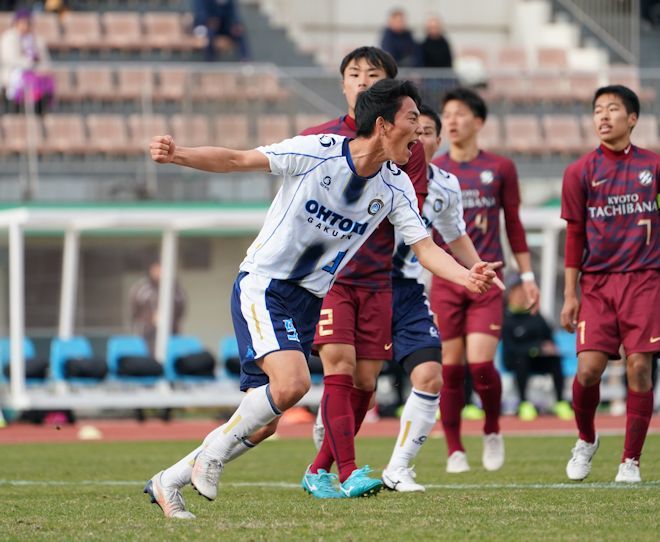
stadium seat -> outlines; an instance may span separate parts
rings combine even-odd
[[[134,154],[129,144],[128,133],[124,117],[123,115],[101,114],[92,114],[87,116],[86,121],[89,134],[89,151],[109,155],[121,155]]]
[[[261,115],[257,120],[257,140],[264,144],[275,143],[294,136],[289,116],[284,114]]]
[[[479,146],[488,151],[497,153],[502,152],[504,148],[501,127],[501,121],[499,117],[495,115],[488,115],[487,119],[482,129],[479,133]]]
[[[56,101],[61,102],[77,101],[81,99],[77,89],[77,85],[72,73],[69,68],[55,67],[51,69],[55,82]]]
[[[215,376],[209,377],[182,375],[176,370],[176,363],[177,359],[183,356],[205,352],[205,349],[200,340],[194,336],[174,335],[169,338],[164,365],[165,378],[170,382],[183,381],[206,381],[215,379]]]
[[[281,87],[277,74],[266,72],[252,73],[254,74],[245,75],[241,78],[240,85],[244,91],[247,98],[253,100],[263,100],[267,102],[279,102],[284,100],[289,96],[289,92]]]
[[[145,45],[150,48],[166,51],[186,51],[203,47],[203,41],[187,34],[184,32],[180,14],[176,12],[148,12],[144,14],[143,22],[145,30],[144,41]]]
[[[198,146],[209,145],[212,140],[209,130],[209,124],[206,115],[199,115],[174,114],[171,119],[172,134],[176,141],[180,141],[184,146]]]
[[[558,74],[552,71],[538,71],[530,74],[528,84],[528,95],[524,101],[533,102],[540,102],[563,103],[571,102],[573,99],[570,93],[569,81],[563,76],[558,76]]]
[[[570,93],[574,101],[590,103],[593,97],[594,91],[598,88],[599,76],[596,72],[571,72],[568,76],[568,81]]]
[[[554,333],[554,339],[561,358],[562,369],[565,377],[570,377],[575,375],[577,371],[576,339],[575,335],[563,330],[556,330]]]
[[[565,48],[546,47],[542,47],[537,50],[537,67],[542,70],[554,70],[556,76],[558,72],[564,72],[568,67],[567,52]]]
[[[49,49],[59,49],[62,44],[62,36],[57,15],[53,13],[43,12],[34,13],[33,21],[35,32],[40,37],[45,40],[46,44]]]
[[[546,145],[550,152],[565,155],[572,155],[586,152],[587,147],[581,131],[578,117],[571,115],[545,115],[542,120],[545,135]]]
[[[40,147],[40,152],[44,154],[84,155],[89,152],[86,131],[83,117],[75,114],[69,114],[65,115],[47,115],[44,120],[45,137],[43,143]]]
[[[165,115],[148,115],[134,114],[129,116],[128,122],[130,131],[129,140],[129,146],[133,152],[139,154],[147,152],[149,143],[152,137],[157,134],[165,134],[169,133]]]
[[[118,84],[116,94],[119,99],[127,101],[134,101],[141,102],[144,96],[150,98],[154,92],[154,73],[150,68],[142,66],[138,68],[132,67],[122,67],[117,72],[117,80]]]
[[[252,147],[249,133],[248,120],[245,114],[228,114],[226,115],[220,115],[216,116],[213,123],[214,133],[213,141],[218,145],[240,149],[247,149]]]
[[[504,119],[504,128],[506,148],[509,152],[525,154],[542,154],[544,150],[544,142],[541,134],[541,130],[539,120],[536,115],[507,115]]]
[[[155,89],[154,95],[154,99],[160,101],[172,101],[177,102],[181,100],[189,94],[191,85],[190,78],[190,74],[188,70],[184,68],[177,68],[165,67],[158,70],[158,84]]]
[[[653,102],[656,97],[656,92],[654,88],[643,86],[640,76],[639,70],[637,66],[621,64],[614,64],[610,66],[609,79],[609,84],[618,84],[625,85],[638,94],[640,101],[644,103]]]
[[[115,87],[112,70],[107,67],[100,67],[98,68],[80,68],[76,70],[76,77],[77,81],[76,90],[81,99],[96,101],[115,101],[117,96],[117,91]]]
[[[28,125],[28,121],[24,115],[12,115],[6,114],[0,116],[0,121],[5,136],[5,147],[8,153],[24,154],[28,148],[28,142],[31,137],[34,138],[34,145],[38,148],[41,144],[43,140],[42,124],[40,120],[35,120],[34,128],[29,134]]]
[[[246,96],[243,89],[239,88],[238,75],[232,72],[203,72],[198,75],[197,82],[192,84],[192,96],[194,100],[211,102],[224,101],[235,101],[244,99]]]
[[[507,72],[509,73],[496,73],[491,76],[488,81],[488,87],[484,97],[488,100],[518,102],[522,102],[529,101],[530,94],[529,79],[527,75],[519,73]]]
[[[306,129],[315,126],[317,126],[330,120],[331,120],[327,115],[319,114],[297,114],[295,120],[295,130],[297,135]]]
[[[527,55],[525,49],[521,47],[509,46],[503,46],[497,53],[497,60],[496,64],[498,69],[503,70],[513,70],[520,72],[527,70],[528,66]]]
[[[224,376],[237,379],[240,375],[240,360],[237,341],[235,336],[231,335],[220,339],[218,352],[219,354],[220,369],[223,377]]]
[[[592,150],[596,148],[600,145],[600,141],[595,131],[593,120],[593,116],[589,114],[581,115],[580,122],[582,127],[585,143],[587,150]]]
[[[0,383],[5,382],[9,382],[5,374],[5,367],[10,364],[11,354],[11,345],[9,337],[2,337],[0,340]],[[34,359],[36,356],[36,351],[33,341],[27,337],[24,337],[23,342],[24,360]],[[40,384],[44,382],[44,379],[29,378],[25,380],[27,384]]]
[[[632,133],[632,140],[634,144],[640,147],[658,152],[660,152],[660,140],[658,136],[658,126],[657,117],[651,113],[647,114],[642,113],[639,118],[637,124]]]
[[[129,11],[124,12],[114,11],[112,12],[105,12],[102,16],[102,20],[104,28],[103,43],[103,48],[116,49],[123,51],[138,51],[142,49],[144,44],[142,27],[139,14],[140,13]]]
[[[67,11],[64,15],[61,20],[63,32],[63,46],[69,49],[77,49],[84,53],[92,49],[98,49],[102,44],[102,34],[99,14],[95,11]]]
[[[74,384],[93,384],[98,382],[101,378],[76,377],[74,378],[67,376],[66,364],[68,360],[74,359],[83,361],[87,361],[91,364],[97,364],[101,362],[94,359],[90,342],[87,338],[80,336],[75,336],[68,339],[56,338],[52,339],[50,349],[50,365],[51,377],[57,381],[65,381]]]
[[[124,381],[145,384],[152,384],[158,381],[162,377],[152,376],[128,376],[119,374],[119,367],[120,359],[125,356],[139,356],[150,357],[148,346],[142,337],[129,335],[117,335],[109,337],[107,344],[107,352],[108,374],[111,378]]]

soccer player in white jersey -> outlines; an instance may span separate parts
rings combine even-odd
[[[391,490],[403,492],[418,492],[426,489],[415,481],[415,473],[410,464],[428,437],[435,423],[440,391],[442,384],[441,347],[439,334],[431,313],[423,282],[423,269],[401,235],[397,232],[393,265],[393,319],[392,323],[393,357],[411,377],[412,389],[403,409],[400,421],[400,431],[389,462],[382,474],[383,484]],[[420,124],[422,131],[419,139],[423,146],[428,169],[428,193],[422,209],[422,217],[429,228],[433,227],[440,233],[454,255],[469,266],[481,260],[465,228],[459,181],[455,176],[430,163],[441,142],[441,120],[433,109],[425,105],[420,105]]]
[[[238,341],[242,372],[252,379],[240,385],[251,389],[229,420],[206,436],[204,443],[170,468],[155,474],[144,489],[167,516],[184,519],[195,517],[186,510],[180,489],[189,479],[199,494],[214,501],[220,475],[242,440],[298,402],[311,387],[307,362],[322,300],[332,284],[336,274],[383,219],[389,219],[427,269],[476,293],[488,291],[495,274],[483,261],[466,270],[433,242],[416,208],[415,194],[409,179],[394,163],[407,163],[411,146],[419,139],[419,95],[413,83],[389,80],[380,82],[359,96],[356,108],[357,138],[353,140],[332,135],[303,136],[244,152],[218,147],[177,147],[171,136],[154,136],[150,146],[151,157],[158,163],[170,163],[218,173],[261,171],[283,176],[283,185],[269,209],[264,226],[248,250],[235,283],[231,302],[233,323]],[[342,483],[342,495],[357,496],[362,489],[359,476]]]

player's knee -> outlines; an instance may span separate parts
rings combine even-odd
[[[311,380],[302,376],[291,378],[285,385],[273,388],[271,383],[271,394],[276,405],[282,410],[287,409],[296,404],[309,390],[311,386]]]
[[[376,385],[377,377],[372,375],[358,374],[354,376],[354,386],[359,389],[365,391],[375,391]]]
[[[651,388],[652,382],[652,374],[651,363],[646,358],[635,356],[630,356],[627,361],[627,374],[629,385],[631,388],[637,391],[647,391]]]
[[[420,391],[432,394],[440,393],[443,383],[441,369],[433,370],[431,367],[427,368],[423,366],[418,366],[413,371],[411,375],[411,381],[414,388]]]
[[[595,385],[600,381],[601,376],[601,372],[599,368],[591,366],[584,366],[578,368],[577,375],[578,382],[583,386],[588,387]]]

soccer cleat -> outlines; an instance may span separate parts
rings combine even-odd
[[[221,461],[207,457],[206,451],[202,451],[196,458],[192,471],[191,478],[191,482],[195,490],[202,496],[210,500],[214,500],[217,496],[217,488],[220,476],[224,467]]]
[[[337,475],[330,473],[323,469],[319,469],[316,474],[310,472],[311,464],[307,469],[302,479],[301,486],[304,491],[317,498],[324,499],[331,499],[342,498],[345,496],[336,488],[336,483],[338,479]]]
[[[461,451],[455,451],[448,457],[446,469],[446,473],[459,473],[468,472],[470,469],[465,452]]]
[[[416,474],[414,471],[414,467],[402,467],[404,466],[393,469],[385,469],[382,474],[382,481],[385,487],[393,491],[406,492],[425,492],[425,487],[415,482]]]
[[[345,497],[355,498],[356,497],[367,497],[376,495],[382,489],[383,485],[382,480],[371,478],[367,475],[372,471],[367,464],[364,468],[355,469],[351,474],[344,482],[340,484],[340,490]]]
[[[504,443],[502,435],[498,433],[490,433],[492,434],[485,435],[483,440],[484,444],[482,458],[482,463],[485,469],[489,471],[495,471],[500,469],[503,465],[505,457]]]
[[[641,478],[639,465],[639,461],[627,457],[619,466],[617,474],[615,478],[615,482],[634,483],[641,483]]]
[[[553,410],[554,414],[560,419],[566,421],[572,421],[574,418],[574,412],[570,405],[567,401],[559,401],[554,405]]]
[[[479,421],[485,419],[485,414],[484,410],[472,404],[468,404],[463,407],[461,413],[461,417],[466,420]]]
[[[578,481],[586,478],[590,473],[592,466],[592,459],[596,452],[599,446],[599,438],[596,434],[596,439],[594,443],[589,443],[583,440],[578,439],[575,446],[572,450],[572,457],[568,462],[566,468],[566,473],[569,479]]]
[[[520,403],[518,413],[519,419],[522,421],[534,421],[538,417],[538,413],[536,408],[531,402],[525,401]]]
[[[174,486],[163,486],[161,478],[164,471],[161,471],[148,481],[143,491],[151,497],[151,502],[158,505],[164,513],[165,517],[180,519],[195,519],[195,515],[185,509],[185,502],[179,489]]]

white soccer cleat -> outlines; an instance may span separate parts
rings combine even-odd
[[[468,472],[470,469],[465,452],[461,451],[455,451],[448,457],[446,469],[446,473],[459,473]]]
[[[191,482],[196,491],[201,495],[209,500],[214,500],[217,496],[217,488],[220,476],[224,467],[221,461],[207,457],[206,451],[202,451],[197,457],[194,464],[191,477]]]
[[[578,439],[575,446],[572,450],[572,457],[568,462],[566,468],[566,473],[569,479],[578,481],[586,478],[590,473],[592,466],[592,459],[596,452],[599,446],[599,438],[596,434],[596,439],[594,443],[589,443],[583,440]]]
[[[175,486],[164,486],[161,478],[164,471],[161,471],[148,481],[144,489],[144,493],[148,494],[151,498],[151,502],[158,505],[164,513],[165,517],[179,519],[195,519],[195,515],[185,509],[185,502],[179,488]]]
[[[414,471],[414,467],[399,467],[394,469],[385,469],[382,474],[382,479],[383,483],[388,489],[401,492],[425,492],[425,487],[415,482],[416,474]]]
[[[627,457],[624,462],[619,465],[618,472],[614,482],[635,483],[641,483],[641,478],[639,465],[639,461]]]
[[[497,433],[492,433],[484,436],[483,441],[483,447],[482,462],[485,469],[489,471],[494,471],[498,470],[503,466],[505,458],[504,442],[501,434]]]
[[[321,407],[319,406],[317,417],[313,426],[313,441],[317,451],[321,449],[325,434],[325,429],[322,418],[321,413]]]

